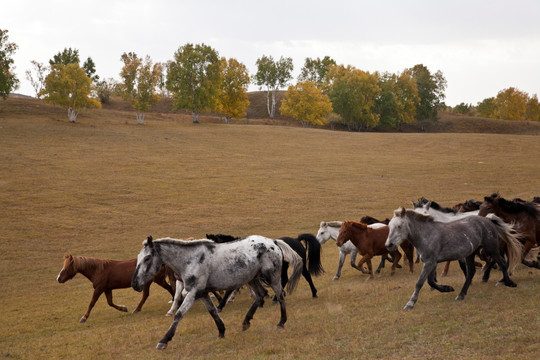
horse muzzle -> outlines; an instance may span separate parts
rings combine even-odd
[[[384,247],[386,247],[388,251],[396,251],[398,247],[399,246],[393,243],[388,243],[384,245],[386,246]]]

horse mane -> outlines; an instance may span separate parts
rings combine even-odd
[[[206,234],[206,238],[212,240],[217,243],[233,242],[232,241],[243,239],[242,238],[229,235],[219,234]]]
[[[97,271],[101,271],[112,261],[109,259],[95,258],[91,257],[79,256],[72,256],[74,267],[79,271],[87,269],[93,269]]]
[[[398,216],[402,217],[402,210],[404,210],[406,215],[414,220],[416,220],[422,222],[434,222],[434,218],[430,215],[421,213],[412,209],[407,209],[405,210],[402,208],[399,209],[394,212]]]
[[[430,207],[438,211],[445,213],[450,213],[455,214],[456,212],[457,211],[453,209],[448,207],[444,207],[434,201],[431,201],[430,203]]]
[[[539,214],[536,206],[531,203],[527,202],[519,202],[509,201],[503,198],[499,197],[498,199],[498,203],[502,210],[512,214],[516,214],[524,212],[531,216],[535,217]]]
[[[153,243],[175,244],[184,245],[197,245],[203,243],[210,243],[214,244],[215,242],[211,240],[207,239],[187,240],[177,239],[166,237],[167,238],[162,238],[154,240],[153,239]],[[144,240],[146,241],[143,241],[143,245],[147,245],[148,240]]]
[[[330,221],[325,223],[327,224],[325,225],[332,227],[341,227],[342,223],[342,221]]]

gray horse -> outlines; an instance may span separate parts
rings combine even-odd
[[[247,330],[255,312],[263,303],[266,292],[261,281],[268,283],[275,293],[281,307],[281,318],[277,328],[282,328],[287,319],[284,293],[281,284],[282,261],[286,261],[294,269],[287,285],[287,290],[290,294],[297,284],[302,272],[302,260],[285,242],[254,235],[242,240],[224,243],[216,243],[207,239],[187,241],[168,238],[153,240],[151,236],[143,243],[143,247],[138,255],[136,268],[132,280],[132,287],[137,291],[141,291],[146,283],[151,280],[165,263],[181,276],[184,286],[185,298],[175,315],[169,330],[157,345],[157,349],[165,349],[168,343],[174,336],[179,322],[197,299],[201,300],[213,318],[219,331],[219,337],[224,337],[225,327],[209,295],[210,291],[236,289],[246,284],[250,287],[255,299],[243,322],[243,330]]]
[[[511,226],[492,214],[485,218],[477,216],[473,216],[447,223],[437,222],[430,216],[411,210],[400,208],[395,211],[389,225],[390,231],[385,245],[390,250],[395,250],[404,239],[408,239],[416,249],[424,265],[412,296],[404,308],[405,310],[412,309],[418,298],[418,294],[426,279],[431,287],[443,292],[455,291],[451,286],[436,284],[436,271],[437,263],[452,260],[458,260],[466,278],[465,282],[456,300],[463,300],[475,273],[474,255],[480,246],[490,256],[490,262],[496,262],[504,273],[501,282],[510,287],[516,287],[515,283],[509,278],[507,269],[513,269],[521,260],[522,245],[518,240],[518,236]],[[509,261],[508,267],[502,256],[500,249],[501,241],[506,245]],[[488,281],[485,275],[482,281]]]

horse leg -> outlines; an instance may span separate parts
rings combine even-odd
[[[312,293],[312,297],[315,298],[317,298],[317,289],[316,289],[312,280],[312,278],[304,263],[302,274],[304,278],[305,278],[309,285]]]
[[[281,281],[282,288],[284,289],[286,285],[288,282],[288,269],[289,265],[287,262],[283,262],[282,264]],[[272,301],[274,305],[275,304],[279,301],[278,300],[277,295],[275,295]],[[303,267],[303,269],[306,269],[305,264],[304,262]]]
[[[386,259],[387,260],[389,260],[388,258],[388,254],[385,254],[381,256],[381,260],[379,265],[375,272],[377,274],[379,274],[382,268],[384,268]]]
[[[466,279],[464,284],[459,294],[456,298],[456,300],[463,300],[471,283],[476,271],[475,263],[474,258],[475,258],[475,254],[474,253],[472,254],[466,258],[465,262],[466,272]],[[464,261],[460,259],[460,265],[463,269],[463,265]]]
[[[136,308],[132,313],[133,314],[134,314],[141,311],[143,306],[149,295],[149,289],[152,282],[148,282],[144,287],[143,290],[143,294],[141,300]],[[111,293],[111,303],[112,301],[112,291]]]
[[[220,301],[217,307],[217,311],[218,313],[221,312],[227,303],[228,300],[230,296],[233,292],[235,290],[227,290],[225,294],[221,300]]]
[[[428,283],[432,289],[438,290],[440,292],[451,292],[455,289],[451,286],[438,284],[437,281],[436,276],[437,274],[436,265],[434,269],[428,276]]]
[[[366,261],[366,263],[368,267],[368,271],[369,275],[368,279],[373,279],[374,277],[372,269],[372,260],[371,262],[372,257],[369,257]]]
[[[395,270],[398,265],[399,261],[400,260],[402,256],[400,252],[396,250],[395,252],[391,253],[394,259],[392,264],[391,271],[391,275],[392,277],[395,273]]]
[[[429,274],[432,273],[434,269],[436,269],[437,262],[425,262],[422,269],[421,273],[416,283],[414,291],[410,299],[406,305],[405,304],[404,310],[409,310],[413,308],[418,298],[419,293]]]
[[[113,303],[112,296],[112,289],[106,289],[105,292],[106,298],[109,306],[110,306],[118,310],[123,312],[127,312],[127,307],[123,306],[118,306]],[[147,292],[146,297],[148,297],[148,293]],[[144,294],[143,297],[144,299]]]
[[[482,278],[482,282],[486,282],[489,280],[490,274],[491,271],[495,264],[496,263],[494,259],[491,259],[487,261],[484,269],[484,273]]]
[[[285,297],[285,293],[278,282],[272,282],[271,286],[277,296],[278,300],[280,304],[280,322],[275,326],[279,329],[283,329],[284,325],[287,320],[286,305]],[[282,294],[280,295],[278,297],[278,294]],[[264,288],[262,289],[266,291]]]
[[[95,289],[94,290],[93,295],[88,307],[87,311],[79,321],[80,323],[84,323],[87,319],[88,318],[91,311],[98,299],[103,292],[103,290],[99,288]]]
[[[371,271],[366,271],[363,266],[364,263],[369,259],[371,259],[371,256],[368,254],[365,255],[364,254],[358,263],[356,268],[362,272],[362,273],[367,274],[371,274]]]
[[[493,254],[492,257],[496,263],[500,266],[501,270],[503,273],[503,279],[500,280],[499,283],[503,282],[506,286],[511,287],[516,287],[517,285],[514,281],[510,279],[508,272],[508,268],[506,263],[501,255],[497,253],[498,254]]]
[[[443,277],[447,276],[449,270],[450,262],[451,261],[447,261],[445,264],[445,265],[442,272],[441,273],[441,277]]]
[[[168,343],[174,336],[179,322],[183,318],[186,313],[192,306],[195,301],[195,290],[188,292],[184,300],[174,316],[173,321],[167,332],[163,337],[158,344],[156,348],[160,350],[166,349]]]
[[[341,270],[344,263],[346,257],[346,253],[344,252],[340,249],[339,252],[339,261],[338,268],[336,274],[333,278],[333,280],[337,280],[340,278],[341,274]],[[353,252],[351,255],[351,266],[355,267],[356,252]]]
[[[214,320],[218,329],[219,335],[217,335],[221,338],[223,338],[225,334],[225,326],[223,321],[218,314],[218,311],[208,294],[207,294],[202,297],[201,296],[201,300],[207,309]]]
[[[409,265],[409,272],[412,273],[413,273],[414,263],[414,248],[410,242],[407,243],[409,244],[404,246],[402,243],[401,248],[403,249],[404,253]]]
[[[178,309],[182,301],[182,293],[184,289],[184,285],[182,281],[176,279],[175,292],[172,304],[170,309],[169,310],[166,314],[166,316],[173,316]]]
[[[536,245],[535,243],[530,241],[526,241],[523,248],[522,261],[523,264],[529,267],[540,268],[538,261],[531,261],[526,259],[526,257],[530,250]]]
[[[250,326],[250,322],[254,315],[258,307],[262,306],[263,298],[265,294],[265,290],[260,281],[258,277],[257,277],[248,283],[248,285],[251,289],[255,297],[254,301],[247,313],[244,319],[242,329],[243,331],[247,330]],[[284,297],[284,292],[281,286],[278,281],[282,292],[276,292],[275,297],[276,295],[277,301],[281,301],[281,297]]]

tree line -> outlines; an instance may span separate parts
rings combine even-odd
[[[102,79],[97,75],[94,61],[89,57],[81,66],[78,49],[65,49],[52,57],[47,65],[32,60],[32,69],[26,71],[26,76],[34,88],[37,98],[66,107],[69,120],[74,122],[82,109],[101,106],[113,95],[119,95],[131,104],[135,112],[138,123],[144,123],[145,113],[162,97],[172,98],[172,110],[185,110],[191,112],[193,121],[197,123],[201,112],[215,112],[223,115],[227,122],[245,117],[249,103],[247,92],[249,84],[253,83],[266,91],[268,117],[274,118],[277,110],[276,91],[288,87],[279,108],[280,114],[295,118],[305,126],[338,124],[354,131],[378,127],[399,128],[403,125],[419,121],[433,121],[437,119],[437,111],[446,108],[444,101],[447,82],[441,71],[433,73],[424,65],[418,64],[399,73],[378,72],[370,73],[351,66],[339,65],[329,56],[314,59],[306,58],[295,85],[291,85],[293,68],[292,58],[282,57],[276,61],[272,56],[264,55],[256,60],[257,72],[250,76],[245,65],[233,58],[229,59],[220,57],[217,51],[208,45],[188,43],[180,47],[173,55],[173,59],[165,63],[155,63],[148,55],[141,57],[132,52],[123,53],[120,58],[123,65],[119,74],[120,80]],[[10,91],[16,88],[19,81],[13,73],[13,61],[11,57],[17,48],[16,44],[8,42],[7,30],[0,30],[0,66],[4,69],[0,78],[0,95],[6,98]],[[491,102],[498,104],[489,116],[509,116],[510,111],[504,112],[498,97]],[[488,98],[477,106],[479,113],[488,107]],[[535,95],[526,102],[534,105],[534,98],[538,108],[538,99]],[[454,111],[462,111],[462,107],[458,105]],[[527,104],[527,109],[534,107]]]

